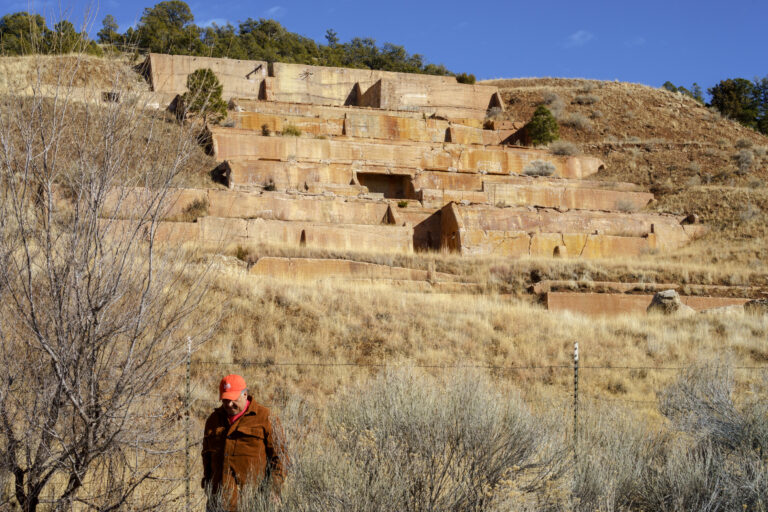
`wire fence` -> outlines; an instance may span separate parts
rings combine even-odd
[[[227,373],[236,373],[239,369],[247,371],[294,368],[318,370],[355,368],[371,370],[398,367],[414,368],[432,371],[446,371],[479,370],[498,373],[509,373],[532,371],[565,372],[562,377],[567,378],[569,371],[574,375],[572,388],[561,388],[558,399],[526,399],[526,403],[535,403],[548,405],[552,407],[573,407],[573,423],[569,428],[574,443],[578,436],[580,408],[580,402],[587,401],[627,405],[633,407],[654,407],[659,405],[659,400],[642,400],[600,395],[586,390],[584,385],[590,383],[589,375],[598,372],[649,372],[682,373],[689,369],[689,366],[609,365],[584,365],[580,363],[578,346],[575,342],[572,362],[568,364],[498,365],[471,363],[449,365],[443,364],[426,364],[412,363],[399,365],[373,362],[277,361],[270,359],[253,360],[219,361],[202,359],[193,361],[191,350],[187,362],[186,388],[184,408],[187,413],[185,421],[188,452],[185,466],[186,476],[186,510],[191,510],[190,483],[192,481],[189,449],[198,449],[202,442],[201,436],[202,432],[190,432],[189,411],[194,403],[209,405],[213,407],[220,405],[215,389],[211,390],[212,399],[192,399],[191,386],[191,368],[208,370],[218,378]],[[741,365],[728,367],[735,371],[763,373],[768,377],[768,365]],[[574,444],[574,461],[577,455],[577,450]]]

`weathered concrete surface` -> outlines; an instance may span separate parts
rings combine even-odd
[[[489,108],[493,106],[503,107],[496,87],[458,84],[454,77],[447,77],[368,70],[323,67],[298,64],[272,63],[270,67],[270,83],[274,101],[328,105],[352,105],[372,107],[390,110],[419,111],[429,115],[440,114],[449,116],[482,119]]]
[[[672,289],[687,295],[721,297],[735,297],[739,298],[759,296],[763,291],[761,287],[738,286],[705,285],[669,283],[625,282],[593,281],[558,280],[543,280],[533,285],[531,291],[536,294],[543,294],[549,292],[560,291],[602,293],[637,293],[652,294],[660,291]]]
[[[340,184],[354,184],[354,166],[328,163],[313,163],[290,161],[292,162],[269,160],[232,160],[225,162],[222,166],[222,171],[229,188],[243,188],[262,187],[270,185],[279,191],[292,190],[307,190],[311,184],[327,183]]]
[[[341,136],[344,130],[344,121],[340,119],[327,119],[286,114],[266,114],[250,112],[234,112],[229,114],[229,119],[233,124],[235,128],[257,131],[262,134],[265,129],[270,133],[283,132],[286,127],[297,128],[303,134],[310,134],[320,136]]]
[[[209,215],[216,217],[231,217],[247,219],[256,218],[275,220],[339,224],[360,224],[373,225],[386,223],[389,204],[385,202],[348,200],[290,195],[282,195],[274,193],[260,195],[244,192],[221,190],[208,190]]]
[[[200,224],[191,222],[157,222],[154,227],[155,231],[154,238],[157,243],[175,244],[180,245],[188,242],[197,243],[200,238]],[[132,232],[137,228],[136,222],[125,220],[112,220],[102,219],[100,222],[100,227],[108,238],[113,237],[122,238],[126,236],[132,236]],[[148,223],[139,228],[138,236],[144,240],[149,240],[151,225]]]
[[[262,159],[273,160],[346,163],[363,162],[368,165],[375,165],[430,170],[436,170],[507,175],[511,173],[520,173],[527,164],[535,160],[545,160],[555,165],[557,173],[563,177],[580,179],[596,172],[602,164],[599,160],[588,157],[559,157],[540,150],[518,148],[468,147],[452,144],[361,142],[350,140],[327,140],[296,137],[265,137],[251,131],[219,127],[213,127],[211,133],[214,154],[220,161],[240,159]]]
[[[647,192],[635,192],[600,189],[593,189],[571,186],[570,182],[556,183],[550,181],[543,184],[497,183],[485,182],[484,189],[489,203],[495,205],[500,203],[511,206],[528,205],[557,208],[616,211],[633,211],[643,209],[654,196]]]
[[[241,243],[250,244],[299,245],[321,249],[388,252],[411,252],[413,248],[413,229],[406,226],[343,224],[326,224],[320,223],[257,219],[222,218],[209,216],[199,219],[201,241],[209,243]]]
[[[349,106],[318,105],[299,103],[293,103],[277,101],[269,101],[246,98],[236,98],[230,101],[231,108],[237,112],[251,112],[278,115],[292,115],[304,117],[313,117],[325,119],[343,119],[351,113],[394,116],[402,118],[423,119],[425,114],[419,112],[397,111],[388,111],[363,107]],[[482,128],[482,123],[478,124],[476,120],[460,120],[453,121],[459,123]]]
[[[400,267],[347,260],[334,259],[262,257],[250,268],[249,273],[253,275],[263,275],[289,277],[301,279],[342,278],[349,279],[370,279],[431,281],[455,281],[457,276],[450,274]]]
[[[360,86],[361,93],[356,105],[393,110],[418,110],[428,114],[449,117],[462,117],[482,119],[490,108],[495,107],[503,110],[503,104],[496,87],[477,85],[468,85],[448,82],[440,83],[433,81],[402,80],[399,76],[391,79],[383,78],[366,89]]]
[[[589,211],[579,211],[571,210],[563,212],[548,208],[534,209],[522,207],[500,208],[485,206],[459,206],[454,210],[461,216],[465,229],[563,233],[594,233],[610,235],[642,237],[654,232],[660,236],[670,234],[685,237],[685,233],[677,217],[669,215],[642,213],[635,214],[615,212]]]
[[[534,189],[541,188],[568,189],[581,188],[597,190],[604,190],[614,192],[644,192],[642,187],[630,183],[594,181],[579,179],[550,178],[513,175],[486,175],[437,171],[423,171],[416,174],[414,178],[414,188],[419,189],[424,188],[433,189],[462,190],[479,191],[488,190],[496,184]]]
[[[198,69],[207,68],[211,69],[216,75],[223,87],[223,95],[225,99],[237,96],[258,98],[259,93],[263,79],[267,76],[267,63],[263,61],[242,60],[149,53],[146,63],[149,67],[150,84],[155,92],[175,94],[182,94],[187,91],[186,83],[188,75]]]
[[[371,113],[348,112],[343,123],[343,132],[347,137],[428,142],[445,142],[447,130],[449,129],[449,122],[441,120],[383,115]]]
[[[469,254],[495,254],[516,257],[525,255],[553,257],[556,247],[561,247],[557,255],[563,256],[563,246],[569,257],[579,257],[589,259],[638,256],[655,249],[668,249],[688,242],[687,236],[675,217],[645,214],[627,214],[586,211],[572,211],[562,212],[547,209],[493,208],[478,206],[462,206],[451,203],[442,209],[441,247],[446,250]],[[657,226],[664,226],[665,235],[651,234]]]
[[[481,203],[498,206],[536,206],[553,208],[616,211],[636,210],[643,208],[654,195],[647,193],[614,191],[599,189],[571,188],[566,184],[559,186],[535,186],[511,183],[494,183],[484,182],[485,191],[422,188],[420,198],[425,206],[440,207],[452,201],[459,203],[466,201],[473,203]]]
[[[275,193],[264,194],[216,189],[170,189],[160,218],[194,221],[197,216],[229,217],[246,219],[259,218],[288,221],[297,221],[336,224],[360,224],[373,225],[390,223],[388,215],[389,203],[382,201],[360,200],[353,198],[279,194]],[[118,218],[136,217],[136,212],[146,208],[146,190],[141,188],[115,188],[105,203],[103,215]],[[201,205],[194,211],[200,214],[192,216],[189,208],[196,203]],[[330,187],[326,183],[317,187]],[[346,192],[340,188],[336,192]]]
[[[553,311],[569,311],[592,316],[609,315],[616,315],[634,313],[645,314],[647,308],[653,299],[653,295],[647,294],[620,294],[598,293],[558,292],[549,292],[546,296],[547,309]],[[745,304],[750,299],[738,298],[681,296],[682,303],[698,311],[719,307]]]
[[[107,194],[103,204],[102,217],[129,218],[135,218],[139,215],[145,216],[152,211],[157,211],[162,219],[188,220],[193,222],[192,213],[187,211],[195,203],[207,203],[207,189],[171,189],[167,190],[158,210],[158,192],[139,187],[116,187]]]
[[[461,203],[484,204],[490,204],[488,196],[485,192],[479,191],[452,190],[438,189],[433,189],[421,188],[419,198],[424,207],[439,208],[450,202]]]

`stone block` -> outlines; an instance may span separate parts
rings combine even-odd
[[[270,160],[235,160],[225,162],[224,167],[225,178],[230,188],[245,188],[262,187],[270,185],[279,191],[292,190],[308,190],[312,184],[326,183],[343,185],[354,183],[354,171],[352,165],[343,165],[324,163],[291,162]]]
[[[644,315],[653,298],[652,294],[623,294],[601,293],[559,292],[547,292],[546,297],[547,309],[551,311],[569,311],[591,316],[631,314],[639,314]],[[749,299],[738,298],[681,296],[681,302],[697,311],[720,307],[743,304]]]
[[[429,271],[339,259],[288,258],[274,257],[262,257],[248,271],[252,275],[290,277],[309,280],[328,278],[363,279],[426,281],[432,279],[443,281],[454,281],[456,276],[449,274],[435,272],[430,275]]]
[[[339,68],[282,63],[275,62],[270,65],[270,76],[274,77],[275,100],[294,103],[306,103],[324,105],[357,105],[359,91],[365,92],[377,82],[383,79],[416,84],[420,87],[424,88],[431,84],[457,84],[455,77],[390,72],[365,69]]]
[[[251,112],[234,112],[229,114],[229,120],[233,122],[235,128],[256,131],[262,134],[265,128],[270,133],[281,133],[288,127],[293,127],[297,129],[303,134],[309,134],[319,136],[341,136],[344,130],[344,121],[340,119],[327,119],[292,115],[266,114]]]
[[[384,202],[347,200],[301,196],[289,196],[273,193],[260,195],[244,192],[220,190],[209,190],[209,215],[216,217],[257,218],[290,221],[348,224],[362,224],[373,225],[385,223],[388,204]]]
[[[209,68],[215,73],[223,87],[223,95],[226,100],[234,96],[258,98],[262,83],[267,74],[267,63],[263,61],[243,60],[177,55],[169,55],[150,53],[144,65],[148,67],[148,72],[153,91],[157,92],[175,94],[182,94],[187,91],[186,82],[188,75],[198,69]]]
[[[231,128],[215,127],[211,130],[213,152],[220,161],[239,159],[258,159],[292,161],[348,163],[363,162],[367,165],[442,171],[456,170],[460,172],[498,174],[520,173],[528,163],[534,160],[545,160],[553,163],[562,177],[581,178],[588,172],[583,164],[578,167],[580,175],[571,177],[572,160],[584,157],[559,157],[540,150],[508,147],[468,147],[452,144],[420,143],[394,143],[347,140],[326,140],[297,137],[265,137],[253,132]]]

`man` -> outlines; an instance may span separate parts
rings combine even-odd
[[[232,374],[223,378],[218,388],[222,405],[209,416],[205,424],[202,453],[204,474],[201,485],[215,494],[221,493],[225,504],[232,510],[236,509],[240,490],[247,485],[257,488],[263,485],[269,485],[275,499],[279,492],[284,476],[285,456],[283,450],[282,432],[276,417],[270,418],[270,410],[257,403],[248,394],[246,383],[243,377]]]

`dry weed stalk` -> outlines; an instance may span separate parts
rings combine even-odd
[[[184,129],[170,129],[164,115],[148,109],[141,96],[122,86],[119,75],[112,76],[110,91],[118,93],[119,101],[102,102],[100,90],[76,96],[73,85],[85,57],[75,55],[59,61],[56,84],[44,83],[40,58],[30,55],[37,78],[0,98],[0,398],[0,474],[12,480],[12,494],[1,497],[0,508],[14,502],[28,512],[44,507],[62,511],[76,503],[101,511],[130,506],[132,494],[150,485],[154,492],[144,494],[142,506],[153,506],[167,500],[176,484],[170,462],[184,448],[177,424],[181,408],[173,371],[186,357],[186,336],[198,331],[193,313],[204,289],[201,276],[186,277],[183,254],[160,255],[157,248],[157,230],[168,191],[178,176],[195,141]],[[119,185],[147,187],[145,196],[122,207],[131,209],[131,220],[119,220],[104,213],[108,196],[120,208],[125,195],[110,193]],[[160,466],[166,479],[155,479]]]

